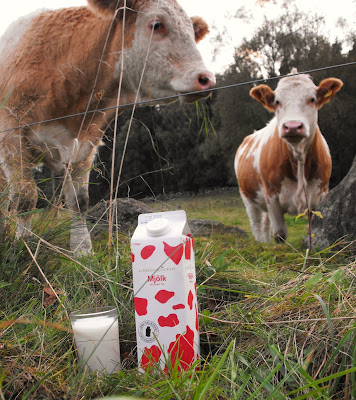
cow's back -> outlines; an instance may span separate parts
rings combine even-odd
[[[96,17],[87,7],[73,7],[56,10],[46,10],[31,14],[14,22],[2,37],[0,47],[0,86],[13,91],[7,105],[15,111],[21,119],[31,108],[32,119],[43,119],[56,116],[65,112],[75,112],[84,109],[81,99],[85,98],[84,104],[87,100],[92,87],[92,81],[95,76],[102,53],[109,22]]]

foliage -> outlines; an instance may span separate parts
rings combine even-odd
[[[172,104],[163,108],[143,108],[136,111],[129,137],[128,145],[124,157],[123,171],[120,179],[119,196],[123,197],[128,195],[138,197],[175,191],[184,191],[224,185],[224,162],[219,151],[219,144],[209,120],[209,104],[197,105]],[[119,167],[129,126],[129,111],[120,116],[118,139],[115,152],[111,151],[112,133],[107,132],[105,147],[100,150],[98,162],[91,176],[91,201],[95,204],[99,199],[109,196],[110,184],[110,171],[112,163],[112,153],[115,157],[115,167],[114,179],[117,183]]]

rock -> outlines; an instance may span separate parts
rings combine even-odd
[[[214,220],[193,219],[189,220],[189,224],[193,237],[202,236],[208,236],[212,235],[216,233],[221,234],[232,234],[239,235],[244,237],[248,236],[246,232],[241,229],[237,227],[224,225],[224,224]]]
[[[114,203],[114,208],[116,205],[116,212],[114,215],[114,224],[117,219],[120,231],[127,233],[133,233],[137,225],[138,214],[149,213],[153,211],[145,204],[137,200],[130,198],[118,198]],[[109,220],[109,216],[108,212],[109,208],[109,201],[101,201],[90,210],[87,216],[87,222],[92,225],[91,233],[95,235],[101,232],[108,232]]]
[[[321,249],[327,248],[341,238],[348,242],[352,241],[356,239],[356,155],[350,170],[340,184],[331,191],[320,205],[318,209],[321,213],[323,217],[322,219],[315,216],[312,223],[312,232],[315,236],[313,238],[313,245]],[[356,244],[354,242],[348,250],[356,255]],[[307,243],[307,237],[304,242]]]
[[[113,217],[117,219],[120,231],[130,234],[134,231],[137,225],[138,214],[154,212],[147,205],[142,202],[129,198],[120,198],[115,201],[117,216]],[[227,226],[217,221],[211,220],[193,219],[188,221],[192,233],[195,237],[200,236],[209,236],[215,233],[224,234],[233,234],[247,237],[247,233],[239,228],[231,226]],[[88,212],[87,221],[90,226],[91,223],[91,233],[96,235],[102,232],[108,232],[109,219],[108,215],[109,203],[108,201],[101,201]]]

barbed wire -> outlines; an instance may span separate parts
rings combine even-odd
[[[200,91],[195,91],[158,98],[129,103],[93,110],[88,110],[81,112],[53,118],[36,122],[29,123],[10,128],[4,130],[0,130],[0,133],[5,133],[11,131],[52,122],[56,122],[64,119],[77,117],[95,113],[98,112],[102,112],[119,109],[128,109],[135,106],[146,105],[159,105],[160,102],[177,98],[182,97],[199,94],[216,92],[220,90],[228,89],[270,81],[278,80],[288,76],[294,75],[311,74],[316,72],[352,66],[356,65],[356,61],[346,63],[317,68],[300,72],[293,74],[289,74],[266,78],[263,78],[231,84],[213,88]]]

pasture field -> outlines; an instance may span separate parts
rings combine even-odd
[[[102,398],[106,396],[126,396],[149,399],[219,399],[299,399],[356,399],[356,272],[355,259],[348,254],[346,245],[322,251],[313,250],[309,259],[300,244],[307,231],[306,220],[288,217],[289,244],[258,244],[252,238],[243,205],[237,191],[195,196],[163,201],[145,201],[156,211],[185,209],[189,219],[212,219],[242,228],[250,234],[248,238],[227,234],[195,237],[195,246],[201,338],[201,361],[199,370],[194,368],[181,374],[176,371],[166,374],[156,368],[145,375],[137,372],[130,244],[130,238],[122,234],[115,235],[113,245],[108,249],[106,235],[98,236],[93,240],[95,252],[92,256],[77,259],[61,248],[68,248],[69,222],[52,212],[38,211],[34,228],[36,235],[23,241],[17,240],[9,233],[6,239],[0,239],[0,291],[1,307],[0,330],[0,400],[33,399],[77,400]],[[119,313],[122,371],[105,376],[85,373],[78,363],[68,316],[71,311],[96,305],[116,305]]]

